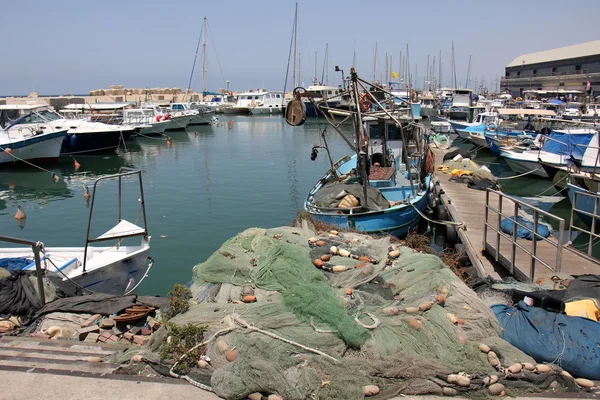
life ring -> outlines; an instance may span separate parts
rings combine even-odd
[[[417,91],[412,91],[411,94],[411,102],[414,103],[418,103],[419,100]]]
[[[486,130],[490,132],[496,132],[497,128],[497,125],[495,123],[491,122],[486,125]]]
[[[363,92],[360,96],[359,103],[361,110],[361,111],[365,112],[370,110],[372,104],[367,93],[365,92]]]

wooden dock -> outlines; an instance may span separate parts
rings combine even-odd
[[[587,274],[600,274],[600,262],[566,245],[562,245],[557,257],[558,237],[550,236],[549,241],[517,239],[515,245],[509,234],[498,235],[495,231],[499,224],[498,214],[488,209],[487,239],[484,243],[486,228],[485,224],[486,214],[486,192],[468,188],[466,184],[450,181],[451,175],[437,172],[434,181],[436,182],[435,191],[439,193],[441,202],[447,207],[450,220],[463,223],[463,227],[458,229],[458,237],[465,246],[468,255],[479,276],[498,278],[502,276],[511,275],[520,280],[525,281],[545,280],[555,276],[562,278],[569,276]],[[514,214],[514,203],[504,197],[502,208],[503,219]],[[499,196],[491,193],[489,207],[498,210]],[[445,150],[433,149],[436,159],[436,166],[441,164]],[[537,260],[533,259],[525,250],[536,254]],[[557,261],[561,267],[557,272]],[[499,246],[499,252],[495,251]]]

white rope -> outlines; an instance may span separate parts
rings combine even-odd
[[[464,223],[460,222],[448,221],[439,221],[429,219],[429,218],[422,213],[421,212],[413,203],[409,203],[417,212],[421,217],[428,221],[432,223],[443,225],[452,226],[464,226]]]
[[[507,180],[522,177],[528,175],[537,171],[541,169],[542,168],[540,165],[540,167],[522,174],[517,175],[508,177],[496,177],[496,180]]]

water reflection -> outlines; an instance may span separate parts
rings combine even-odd
[[[60,176],[60,171],[55,169],[50,172],[41,171],[29,168],[18,171],[0,171],[0,210],[4,210],[8,207],[15,207],[19,204],[33,203],[41,207],[51,201],[60,200],[67,198],[72,197],[72,193],[64,180],[59,178],[58,183],[53,179],[52,172]]]

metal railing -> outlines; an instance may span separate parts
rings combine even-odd
[[[483,239],[483,250],[488,252],[488,243],[494,249],[495,261],[506,266],[513,276],[515,270],[517,249],[521,250],[530,257],[529,266],[530,271],[529,279],[534,281],[536,263],[540,263],[545,267],[554,272],[560,272],[561,268],[565,220],[505,194],[499,191],[487,189],[486,194],[485,213]],[[548,239],[538,232],[539,216],[544,216],[559,223],[558,241]],[[538,241],[544,241],[556,248],[555,263],[554,268],[538,256]],[[517,235],[518,227],[524,229],[534,237],[528,250],[523,244],[524,240],[519,241]],[[507,262],[501,258],[501,238],[507,239],[511,248],[510,258]],[[518,222],[519,210],[528,210],[533,216],[532,226]],[[512,218],[513,231],[511,235],[502,232],[500,225],[503,218]],[[488,228],[496,233],[495,246],[488,242]],[[494,208],[490,203],[491,195],[497,195],[498,208]],[[503,214],[504,199],[512,211],[511,215]],[[497,225],[490,222],[493,217],[490,212],[494,213],[497,217]]]
[[[0,236],[0,241],[11,243],[31,246],[34,256],[35,263],[36,267],[36,271],[38,288],[38,293],[42,307],[45,303],[45,296],[43,279],[43,275],[41,265],[40,253],[43,248],[43,243],[29,240],[5,236]]]
[[[574,191],[573,201],[571,209],[570,221],[568,237],[571,244],[573,240],[573,230],[575,230],[589,235],[589,240],[587,248],[587,255],[592,256],[594,242],[600,239],[600,235],[596,233],[597,221],[600,217],[598,214],[600,199],[600,194]],[[587,219],[586,216],[592,219],[589,230],[574,225],[574,213],[578,213],[581,219]],[[585,198],[589,198],[587,205],[591,205],[591,201],[593,201],[593,211],[592,213],[588,207],[587,209],[577,208],[578,199],[582,196]],[[584,200],[581,198],[580,202]]]

